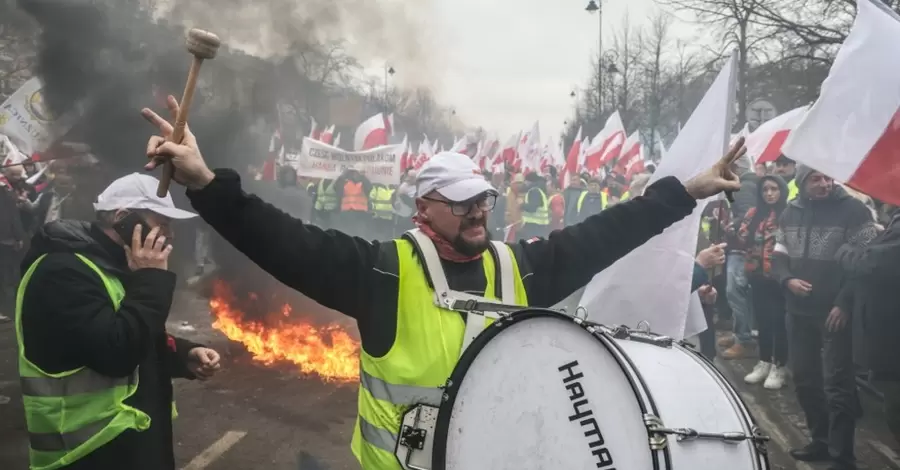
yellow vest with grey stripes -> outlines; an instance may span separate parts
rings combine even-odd
[[[546,226],[550,224],[549,201],[545,192],[539,188],[531,188],[525,196],[536,190],[541,198],[541,204],[532,212],[522,211],[522,219],[523,223]]]
[[[423,263],[412,242],[401,238],[394,241],[399,259],[397,275],[399,279],[396,336],[392,348],[382,357],[373,357],[361,351],[361,368],[358,401],[358,416],[352,441],[352,450],[364,470],[389,470],[402,469],[394,453],[403,413],[416,404],[440,405],[443,393],[441,388],[449,378],[458,361],[462,348],[466,325],[460,312],[440,308],[435,305],[435,290],[429,283]],[[494,257],[490,250],[484,253],[482,260],[486,280],[485,297],[493,301],[500,301],[495,288],[497,275]],[[502,245],[512,259],[515,304],[523,306],[527,305],[527,298],[519,269],[509,246]]]
[[[127,429],[142,431],[150,428],[150,418],[146,413],[124,404],[125,400],[136,392],[138,385],[137,369],[128,377],[116,378],[105,376],[85,367],[59,373],[45,372],[26,358],[21,320],[23,299],[29,281],[44,255],[34,262],[24,275],[17,292],[15,325],[18,344],[18,362],[30,447],[30,470],[51,470],[70,465],[111,441]],[[125,295],[124,287],[118,279],[106,273],[83,255],[75,255],[100,276],[116,311]]]

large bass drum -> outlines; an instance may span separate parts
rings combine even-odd
[[[528,309],[500,319],[479,335],[464,353],[448,383],[440,409],[418,407],[405,416],[401,444],[408,452],[397,452],[404,468],[443,470],[517,469],[575,469],[604,468],[622,470],[672,469],[709,470],[767,470],[766,441],[736,391],[712,365],[699,354],[667,338],[623,328],[608,328],[550,310]],[[417,452],[409,444],[430,452],[430,465],[413,465]],[[433,434],[425,430],[421,423],[434,422]]]

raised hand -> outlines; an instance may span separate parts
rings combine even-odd
[[[168,160],[172,162],[175,169],[173,180],[189,189],[201,189],[214,179],[214,173],[208,168],[201,154],[195,137],[186,125],[184,131],[184,137],[180,143],[167,141],[171,136],[174,130],[173,125],[149,108],[144,108],[141,112],[143,117],[157,128],[158,134],[151,137],[147,145],[147,156],[151,161],[145,165],[145,170],[153,170]],[[179,109],[179,103],[171,94],[167,99],[167,105],[173,119],[177,116]]]
[[[727,153],[710,169],[686,182],[685,187],[688,193],[697,200],[703,200],[725,191],[737,191],[741,188],[739,177],[732,170],[733,163],[745,155],[746,151],[744,144],[744,139],[742,136]]]

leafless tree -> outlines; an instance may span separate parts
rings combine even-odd
[[[758,22],[756,18],[766,0],[661,0],[660,3],[669,6],[673,11],[693,13],[693,21],[708,27],[714,27],[719,37],[720,50],[712,50],[717,57],[725,57],[732,48],[738,51],[738,114],[742,120],[746,114],[750,98],[748,91],[748,74],[752,64],[764,62],[765,58],[761,56],[764,44],[778,32],[766,24]]]

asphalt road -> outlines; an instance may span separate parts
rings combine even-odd
[[[251,360],[241,345],[232,343],[210,328],[205,302],[185,294],[177,301],[170,324],[170,332],[208,344],[223,353],[224,369],[210,382],[178,381],[175,386],[180,415],[176,423],[176,457],[180,468],[186,470],[244,470],[251,469],[300,470],[337,470],[358,468],[349,448],[356,407],[356,385],[323,384],[318,378],[302,376],[292,365],[265,366]],[[718,363],[739,390],[762,427],[773,439],[769,447],[770,459],[774,469],[816,470],[824,467],[796,463],[786,455],[788,449],[805,443],[803,422],[790,387],[778,392],[768,392],[759,387],[746,387],[738,378],[749,372],[754,360]],[[27,447],[15,361],[15,339],[12,323],[0,324],[0,470],[27,469]],[[867,414],[860,426],[857,440],[858,454],[864,469],[900,469],[897,458],[889,449],[887,436],[875,401],[866,399]],[[183,329],[183,320],[194,328]]]

